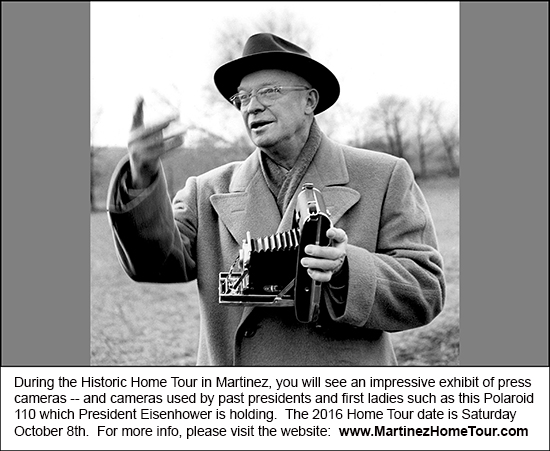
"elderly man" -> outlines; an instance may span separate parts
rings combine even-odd
[[[265,33],[251,36],[244,47],[243,56],[220,67],[213,77],[218,89],[241,113],[248,135],[257,148],[245,161],[231,163],[189,180],[171,202],[168,196],[160,156],[183,143],[181,137],[161,135],[171,121],[149,128],[143,126],[141,101],[135,113],[128,149],[130,154],[116,168],[109,191],[108,209],[118,255],[127,274],[136,281],[168,283],[198,280],[200,317],[198,365],[393,365],[397,363],[388,332],[399,331],[426,325],[443,309],[445,283],[432,218],[407,162],[393,156],[338,144],[325,137],[314,118],[336,102],[341,88],[333,73],[314,59],[305,50],[277,36]],[[298,322],[293,308],[256,306],[234,307],[219,304],[218,275],[232,265],[248,232],[258,238],[291,229],[298,192],[305,182],[312,183],[322,194],[333,224],[326,233],[330,241],[328,246],[309,244],[301,261],[311,279],[322,283],[320,310],[317,320],[310,323]]]

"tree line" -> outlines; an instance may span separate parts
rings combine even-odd
[[[417,177],[424,178],[445,172],[448,176],[459,176],[459,129],[458,117],[454,118],[445,111],[444,104],[433,99],[424,99],[414,102],[407,98],[393,95],[388,95],[378,99],[377,103],[368,110],[363,120],[364,125],[359,128],[357,137],[350,140],[350,144],[365,148],[382,151],[407,160],[412,167]],[[444,160],[440,165],[433,164],[437,160]]]
[[[348,107],[337,104],[320,116],[321,128],[330,136],[345,125],[347,130],[353,124],[351,134],[338,141],[354,146],[388,153],[406,159],[419,179],[442,174],[455,177],[459,175],[459,119],[448,113],[444,104],[433,99],[424,99],[416,101],[397,95],[384,95],[362,113],[352,112]],[[255,23],[232,21],[219,29],[217,39],[217,53],[212,61],[212,72],[223,63],[239,57],[248,36],[258,32],[270,32],[281,36],[307,49],[314,55],[316,42],[315,33],[304,20],[285,10],[269,11]],[[223,136],[215,130],[209,130],[198,124],[190,123],[189,128],[201,137],[192,144],[194,167],[190,169],[170,168],[168,176],[171,191],[175,186],[174,180],[205,170],[233,159],[244,159],[253,149],[243,129],[232,137]],[[99,160],[108,147],[98,147],[94,141],[96,127],[103,117],[103,105],[93,107],[91,114],[90,177],[91,181],[90,200],[93,211],[97,202],[96,193],[99,184],[104,183],[105,175],[100,172],[107,170]],[[216,90],[212,83],[204,87],[205,103],[209,105],[206,113],[215,116],[216,124],[229,124],[236,114]],[[156,91],[153,97],[158,104],[148,107],[178,111],[181,103],[178,86],[175,81],[170,88],[171,96]],[[176,156],[171,164],[177,166],[181,163]],[[218,151],[224,147],[223,155]]]

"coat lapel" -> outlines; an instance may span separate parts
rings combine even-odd
[[[319,183],[311,182],[317,188],[321,191],[331,220],[333,225],[336,225],[338,221],[351,207],[357,203],[360,198],[360,194],[355,190],[351,188],[338,186],[322,187]],[[292,228],[296,202],[299,190],[294,195],[292,200],[287,208],[277,230],[277,233],[285,231]],[[304,183],[308,181],[305,177]]]
[[[360,195],[356,190],[346,186],[349,182],[349,177],[342,149],[323,135],[319,150],[303,178],[301,183],[313,183],[314,186],[321,191],[327,208],[331,216],[332,223],[336,224],[341,217],[354,205],[358,202]],[[290,229],[292,225],[297,197],[300,191],[300,189],[294,193],[292,200],[284,214],[277,231],[280,232]]]
[[[275,233],[281,217],[274,198],[265,181],[259,166],[258,150],[250,156],[236,172],[230,186],[229,192],[212,195],[210,199],[212,205],[218,214],[221,220],[226,226],[239,246],[246,237],[248,230],[253,237],[262,237]],[[260,209],[262,214],[257,214]]]

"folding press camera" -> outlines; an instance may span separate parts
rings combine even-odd
[[[306,269],[299,262],[305,255],[305,248],[309,243],[327,247],[331,241],[326,237],[327,230],[333,226],[320,191],[310,183],[305,183],[297,198],[292,229],[287,231],[260,238],[252,238],[248,231],[237,258],[229,272],[219,273],[219,303],[231,305],[286,306],[294,305],[296,317],[301,323],[315,322],[318,318],[322,283],[310,278]]]

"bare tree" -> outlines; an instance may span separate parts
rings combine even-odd
[[[104,110],[102,106],[99,106],[91,113],[90,145],[90,205],[91,211],[95,211],[95,197],[96,179],[97,173],[95,161],[97,152],[99,151],[99,148],[95,146],[95,138],[96,128],[100,120]]]
[[[220,27],[218,35],[216,39],[216,47],[219,53],[214,60],[214,66],[217,67],[225,63],[238,58],[242,55],[242,51],[249,33],[247,26],[244,22],[238,22],[233,19],[224,26]]]
[[[249,36],[258,33],[272,33],[292,42],[307,50],[311,53],[313,51],[316,41],[312,29],[303,21],[287,10],[279,10],[275,11],[267,11],[256,23],[244,22],[239,22],[232,19],[227,22],[226,26],[222,26],[216,40],[216,44],[219,51],[218,57],[214,59],[214,64],[216,68],[222,64],[242,56],[242,51]]]
[[[288,11],[282,10],[280,11],[273,11],[265,15],[256,26],[257,28],[256,32],[264,32],[276,34],[285,39],[289,40],[307,50],[310,54],[314,54],[316,41],[313,30],[304,22]]]
[[[453,122],[446,124],[444,121],[444,116],[442,110],[443,105],[441,103],[431,102],[428,107],[428,110],[435,128],[443,145],[449,167],[449,175],[454,176],[458,175],[459,171],[459,167],[457,161],[457,155],[459,143],[458,124],[458,120],[454,120]]]
[[[419,176],[425,178],[427,175],[428,140],[432,130],[432,123],[429,114],[429,109],[432,101],[428,99],[423,99],[418,104],[416,110],[414,119],[416,140],[418,149],[420,172]]]
[[[370,117],[373,123],[381,128],[387,143],[389,153],[405,159],[408,142],[406,138],[407,132],[407,118],[410,112],[410,103],[407,99],[391,95],[389,96],[384,96],[379,99],[378,104],[371,109]]]

